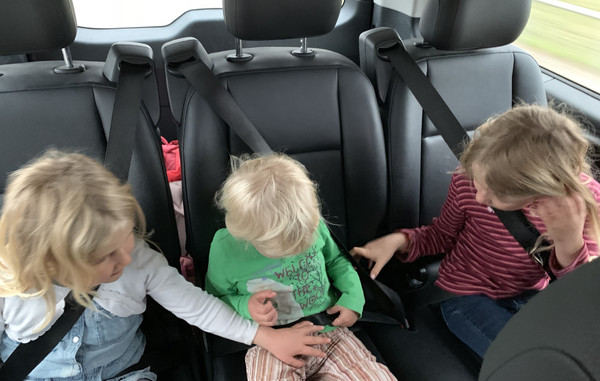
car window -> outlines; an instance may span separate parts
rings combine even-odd
[[[526,50],[533,55],[541,66],[582,85],[600,94],[600,2],[596,0],[534,0],[529,21],[524,31],[515,44]]]
[[[172,0],[168,1],[160,0],[104,0],[100,1],[80,0],[72,0],[75,9],[78,25],[82,27],[95,28],[113,28],[136,27],[165,26],[171,23],[188,10],[214,8],[222,8],[222,0]]]
[[[72,0],[75,10],[78,26],[89,28],[118,28],[164,26],[170,24],[187,11],[197,9],[222,9],[222,0],[172,0],[168,1],[160,0],[105,0],[101,1],[81,0]],[[342,6],[345,0],[341,0]]]

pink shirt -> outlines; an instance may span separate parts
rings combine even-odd
[[[495,299],[515,296],[529,289],[541,290],[547,286],[549,279],[542,267],[532,260],[530,256],[510,234],[490,207],[476,202],[475,197],[476,191],[471,180],[460,174],[455,174],[452,178],[447,198],[439,217],[434,219],[431,225],[413,229],[401,229],[410,236],[409,253],[399,255],[403,262],[411,262],[423,255],[447,252],[441,263],[436,284],[443,289],[459,295],[484,294]],[[588,261],[591,256],[598,256],[598,244],[584,233],[584,245],[573,263],[564,269],[557,265],[554,251],[550,257],[550,265],[554,274],[559,277]],[[547,230],[540,218],[531,215],[529,207],[524,207],[523,211],[529,221],[542,233]],[[582,175],[582,180],[588,181],[587,185],[600,204],[600,184],[586,175]]]

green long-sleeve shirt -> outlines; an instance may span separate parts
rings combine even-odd
[[[270,289],[277,292],[277,297],[272,301],[278,312],[277,325],[286,324],[297,320],[302,317],[321,312],[332,306],[337,304],[361,314],[365,301],[359,277],[349,260],[342,255],[332,238],[325,223],[321,221],[316,231],[314,244],[303,253],[274,259],[263,256],[249,243],[234,238],[227,229],[220,229],[215,235],[211,245],[208,269],[206,277],[206,290],[228,304],[244,317],[251,319],[248,309],[248,302],[252,294],[263,290]]]

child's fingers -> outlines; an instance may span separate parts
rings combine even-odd
[[[277,321],[278,315],[277,311],[274,309],[272,309],[272,310],[265,314],[264,317],[265,322],[270,326],[274,325]]]
[[[274,318],[260,317],[254,320],[260,325],[270,327],[274,326],[277,320],[276,318]]]
[[[330,343],[331,339],[323,336],[306,336],[302,341],[304,345],[309,346],[319,345],[326,344]]]
[[[275,291],[270,290],[263,290],[265,291],[260,291],[253,294],[253,298],[259,302],[263,304],[265,304],[270,300],[268,299],[273,298],[277,295]]]
[[[385,265],[385,261],[375,261],[370,273],[370,277],[373,279],[375,279],[377,277],[384,266]]]
[[[304,367],[305,363],[305,362],[292,356],[289,356],[280,360],[291,366],[295,368],[299,368]]]
[[[306,320],[292,326],[292,328],[298,328],[309,327],[314,326],[314,323],[311,322],[307,320]]]
[[[333,327],[334,326],[339,327],[346,327],[350,325],[350,323],[351,319],[346,316],[347,315],[341,314],[332,322]]]
[[[297,328],[301,329],[302,334],[307,335],[324,330],[324,326],[320,325],[314,325],[313,323],[309,322],[302,322],[293,326],[292,328]],[[304,323],[308,323],[309,324],[304,324]]]
[[[331,314],[339,311],[340,313],[338,317],[332,322],[332,325],[337,327],[342,326],[346,326],[349,320],[346,312],[343,308],[337,305],[327,310],[329,311],[326,311]],[[335,307],[338,307],[335,312],[329,312],[333,310],[334,310]]]
[[[338,305],[334,305],[326,310],[327,314],[332,315],[334,314],[342,311],[342,307]]]
[[[355,247],[350,250],[350,253],[356,260],[361,259],[356,257],[367,257],[368,251],[363,247]]]
[[[326,354],[322,350],[308,346],[306,346],[301,352],[302,355],[306,356],[310,356],[324,358],[326,357]]]
[[[274,312],[276,312],[276,310],[270,300],[266,300],[266,302],[265,303],[259,302],[257,309],[258,312],[265,315]]]

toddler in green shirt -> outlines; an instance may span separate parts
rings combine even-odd
[[[385,366],[376,362],[375,358],[347,327],[352,326],[360,316],[365,301],[359,278],[350,261],[340,252],[321,217],[315,184],[311,181],[304,165],[281,153],[234,160],[233,170],[216,196],[218,205],[225,213],[225,227],[216,232],[211,245],[209,263],[206,279],[206,290],[219,298],[245,317],[265,326],[278,326],[285,325],[315,316],[329,315],[334,317],[321,334],[332,340],[320,348],[329,355],[325,358],[303,356],[304,367],[297,369],[284,363],[259,346],[252,347],[245,356],[248,380],[294,379],[303,380],[314,375],[335,374],[344,378],[363,380],[396,380]]]

